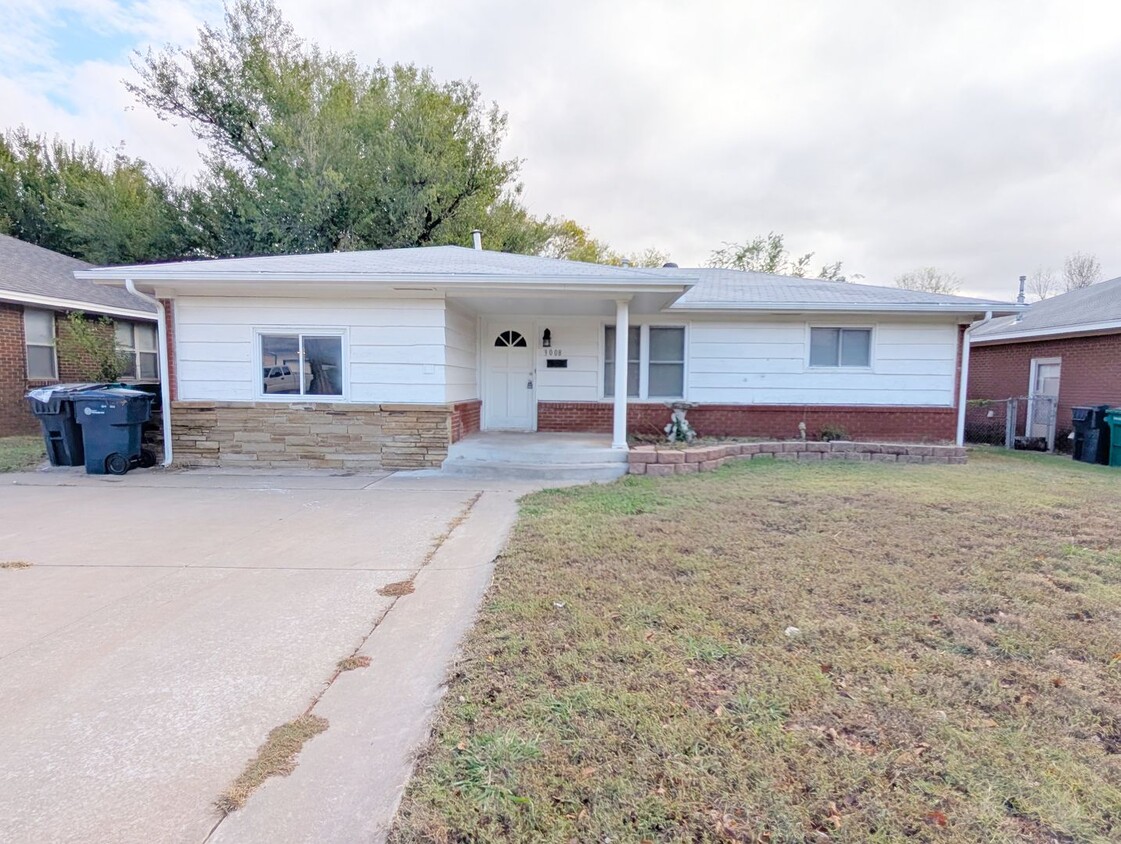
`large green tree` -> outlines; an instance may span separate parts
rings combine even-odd
[[[119,152],[108,158],[93,148],[35,136],[21,128],[0,135],[0,232],[94,263],[132,263],[179,257],[192,251],[179,209],[179,191],[168,180],[154,173],[146,163]]]
[[[708,263],[710,267],[730,268],[745,271],[805,277],[815,253],[811,252],[798,256],[792,256],[786,247],[784,235],[771,232],[764,236],[757,236],[741,243],[726,243],[711,253]],[[823,265],[818,275],[822,279],[844,281],[841,271],[842,263],[838,261],[831,264]]]
[[[516,183],[519,161],[501,157],[507,117],[495,104],[486,104],[473,82],[438,82],[429,71],[408,65],[362,67],[352,56],[325,52],[299,38],[272,0],[237,0],[227,7],[222,25],[201,27],[197,47],[149,52],[135,62],[141,81],[128,87],[139,100],[165,119],[186,121],[207,145],[205,174],[187,199],[188,216],[206,253],[228,255],[400,247],[459,241],[474,227],[496,229],[489,244],[508,243],[514,248],[541,249],[543,224],[520,208]]]

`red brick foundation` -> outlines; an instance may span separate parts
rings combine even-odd
[[[911,442],[932,442],[953,441],[956,435],[956,409],[942,407],[854,406],[720,405],[710,404],[696,407],[688,411],[688,419],[700,436],[726,436],[794,439],[799,437],[799,422],[805,422],[807,438],[816,439],[824,427],[842,427],[849,438],[861,440],[880,439]],[[552,432],[579,432],[612,433],[613,407],[608,402],[539,402],[538,407],[538,430]],[[628,407],[628,432],[634,435],[661,435],[672,411],[662,403],[630,403]]]
[[[451,427],[450,440],[453,444],[468,435],[479,431],[481,427],[481,400],[476,399],[453,404],[450,422]]]

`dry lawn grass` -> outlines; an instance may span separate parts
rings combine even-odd
[[[275,776],[286,776],[295,770],[297,757],[306,742],[328,728],[328,720],[312,714],[305,714],[270,731],[265,743],[260,746],[256,756],[237,779],[216,801],[216,808],[227,814],[242,808],[252,792],[269,778]]]
[[[33,468],[46,458],[42,436],[10,436],[0,438],[0,473],[7,472],[20,471]]]
[[[661,479],[631,477],[615,485],[546,492],[529,497],[447,697],[391,835],[392,842],[887,842],[1084,842],[1121,840],[1121,473],[1062,460],[981,453],[966,467],[748,462],[708,475]]]

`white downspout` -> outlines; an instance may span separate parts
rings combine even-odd
[[[125,279],[125,288],[135,296],[154,305],[157,310],[157,326],[160,352],[159,356],[161,408],[164,458],[162,463],[164,467],[170,466],[173,460],[173,448],[171,430],[171,392],[169,354],[166,313],[161,302],[154,297],[137,290],[131,279]]]
[[[992,311],[987,311],[983,319],[970,325],[963,334],[962,361],[958,401],[958,413],[956,437],[956,445],[960,447],[964,446],[964,441],[970,355],[970,339],[973,331],[992,320],[993,316]]]

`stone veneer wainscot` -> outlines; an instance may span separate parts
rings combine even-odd
[[[358,470],[438,468],[446,457],[451,433],[451,406],[399,404],[348,404],[297,402],[216,402],[182,401],[172,403],[172,429],[176,465],[214,467],[317,468]]]

